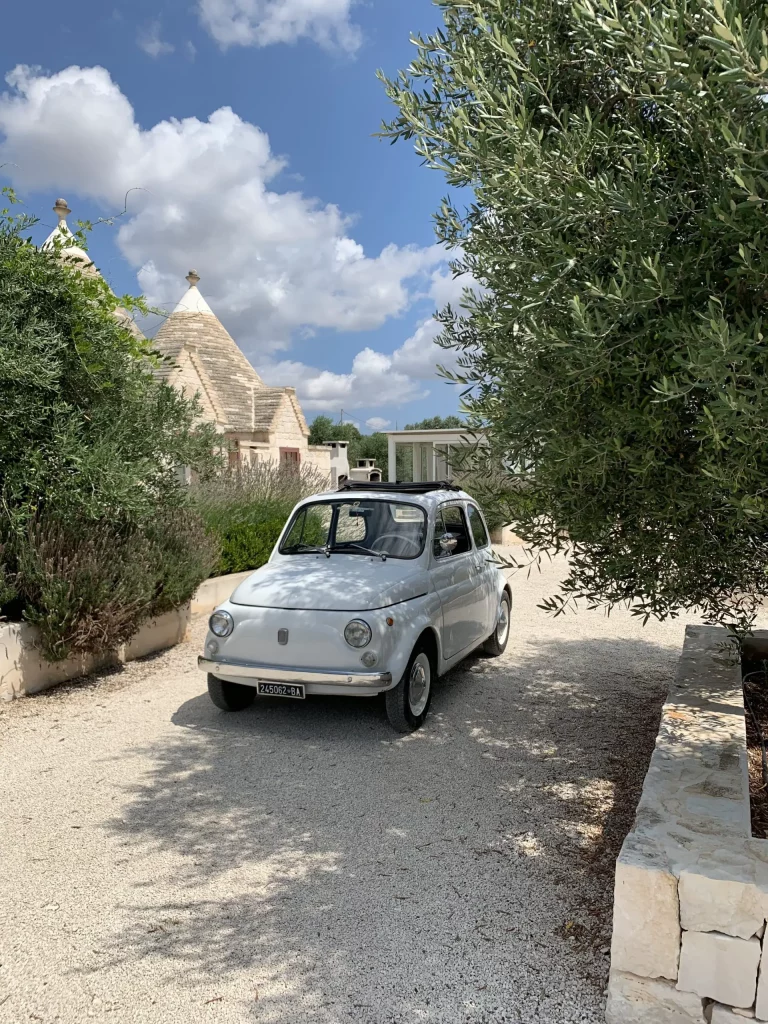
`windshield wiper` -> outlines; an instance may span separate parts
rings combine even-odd
[[[388,556],[388,551],[381,551],[372,549],[355,542],[346,542],[343,546],[337,545],[332,546],[327,549],[330,553],[342,553],[351,549],[376,557],[380,557],[385,562]]]
[[[283,553],[289,554],[298,553],[326,553],[326,547],[322,546],[299,543],[283,548]]]

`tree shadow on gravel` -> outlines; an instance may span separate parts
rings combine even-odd
[[[322,698],[300,703],[261,700],[242,714],[223,715],[204,694],[183,703],[171,720],[176,729],[170,743],[121,752],[129,784],[118,816],[104,824],[108,839],[130,859],[135,897],[119,907],[118,926],[101,943],[103,954],[85,970],[152,963],[161,983],[188,986],[192,1003],[220,982],[223,1001],[238,1003],[238,1018],[288,1023],[474,1022],[599,1021],[607,968],[614,860],[632,822],[677,651],[640,640],[585,639],[528,642],[502,659],[473,658],[439,682],[426,728],[403,738],[390,731],[379,700]]]

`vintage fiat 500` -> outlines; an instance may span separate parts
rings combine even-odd
[[[297,504],[268,562],[239,585],[230,598],[212,613],[200,668],[208,674],[208,690],[215,705],[225,711],[244,710],[258,694],[303,700],[308,695],[385,695],[389,722],[401,733],[416,730],[427,716],[435,680],[482,644],[490,656],[504,652],[510,630],[511,590],[493,557],[487,527],[479,507],[468,494],[447,483],[411,484],[347,483],[338,491],[312,496]]]

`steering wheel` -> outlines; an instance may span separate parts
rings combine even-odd
[[[417,555],[421,549],[421,544],[405,534],[393,533],[385,533],[375,538],[370,544],[371,550],[378,550],[377,545],[384,541],[391,539],[399,543],[404,541],[412,546],[416,551]]]

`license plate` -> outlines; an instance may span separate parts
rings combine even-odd
[[[305,699],[305,689],[304,685],[298,684],[288,684],[264,682],[257,683],[257,691],[258,695],[284,697],[296,699]]]

